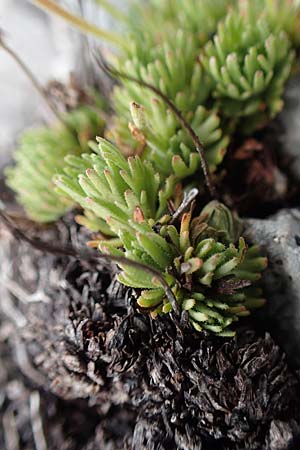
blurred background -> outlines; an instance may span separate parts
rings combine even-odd
[[[4,34],[6,43],[20,55],[42,85],[46,85],[48,81],[55,79],[64,82],[68,82],[70,72],[74,72],[79,77],[81,82],[87,82],[91,84],[95,77],[99,78],[101,74],[97,67],[94,71],[91,65],[92,57],[88,50],[98,45],[107,46],[103,41],[95,43],[92,39],[82,35],[60,19],[49,15],[35,6],[28,0],[0,0],[0,29]],[[22,72],[13,59],[0,48],[0,175],[4,166],[9,162],[13,150],[22,130],[27,127],[44,121],[49,114],[49,110],[26,76]],[[300,79],[299,75],[288,82],[285,94],[285,106],[280,118],[284,128],[282,138],[286,151],[293,159],[292,171],[299,177],[300,173],[300,159],[298,150],[300,139],[300,108],[299,89]],[[57,0],[55,1],[75,14],[84,16],[87,20],[107,29],[115,29],[118,25],[106,11],[97,5],[97,0]],[[108,0],[113,4],[124,10],[128,9],[129,0]]]
[[[45,85],[50,79],[57,79],[66,83],[72,70],[83,79],[93,75],[90,71],[90,62],[86,52],[81,51],[87,46],[87,39],[72,29],[61,20],[50,16],[31,4],[29,0],[0,0],[0,28],[4,35],[6,43],[18,53],[30,68],[41,84]],[[44,119],[46,108],[42,100],[29,81],[9,55],[8,56],[0,47],[0,171],[9,160],[11,152],[22,129]],[[82,14],[87,18],[106,28],[116,27],[109,15],[98,7],[95,0],[65,0],[57,2],[77,14]],[[120,4],[124,9],[127,0],[116,0],[111,3]]]

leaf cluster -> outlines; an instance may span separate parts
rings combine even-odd
[[[217,201],[209,203],[201,212],[195,202],[184,204],[190,188],[196,185],[199,192],[204,184],[200,172],[200,156],[195,149],[194,140],[182,126],[175,112],[177,108],[202,142],[210,171],[214,171],[224,158],[231,134],[237,129],[249,131],[259,126],[280,111],[283,87],[291,69],[293,54],[287,33],[291,22],[285,19],[283,26],[267,6],[263,8],[254,0],[252,9],[249,1],[227,0],[151,0],[136,3],[126,24],[128,36],[117,59],[117,66],[123,73],[150,84],[161,91],[176,106],[171,110],[161,97],[137,83],[124,78],[113,94],[115,114],[107,131],[110,142],[102,138],[105,124],[98,112],[91,107],[81,107],[65,115],[66,128],[61,126],[28,131],[15,155],[16,166],[8,170],[8,184],[12,187],[31,218],[45,222],[55,220],[76,204],[82,208],[83,214],[77,217],[77,221],[97,233],[92,245],[113,256],[123,257],[154,270],[150,271],[120,262],[119,282],[138,290],[138,306],[154,316],[171,312],[174,306],[161,283],[152,273],[158,270],[184,315],[196,330],[211,332],[221,336],[233,336],[232,324],[265,302],[257,283],[267,262],[256,245],[249,248],[243,236],[240,220],[225,206]]]
[[[152,164],[148,161],[142,161],[139,156],[131,157],[127,159],[121,154],[117,148],[102,138],[98,138],[99,146],[92,144],[93,152],[89,154],[86,153],[80,156],[70,155],[65,159],[68,165],[64,170],[65,174],[56,176],[55,181],[57,188],[56,192],[71,198],[86,211],[86,218],[81,218],[80,222],[85,224],[95,231],[99,231],[107,236],[116,236],[120,231],[128,228],[134,221],[138,222],[140,217],[147,219],[158,219],[166,209],[168,200],[172,195],[174,188],[175,178],[170,176],[162,186],[159,174],[154,171]]]
[[[264,15],[243,14],[237,10],[226,16],[225,21],[219,24],[217,32],[213,39],[206,44],[202,61],[206,71],[213,82],[213,89],[212,94],[223,116],[228,118],[241,119],[240,125],[250,132],[270,118],[275,116],[282,108],[283,103],[282,98],[283,88],[291,70],[293,53],[290,49],[291,45],[286,34],[281,30],[277,31],[272,29],[270,24]]]
[[[69,198],[56,194],[53,179],[54,175],[62,173],[65,163],[64,158],[68,155],[78,155],[89,150],[88,141],[103,133],[104,129],[104,121],[94,108],[87,106],[83,106],[64,115],[65,126],[59,122],[51,127],[45,126],[28,130],[22,135],[20,143],[14,154],[15,165],[6,170],[6,182],[16,193],[18,201],[22,204],[30,218],[38,222],[50,222],[59,218],[74,205]]]
[[[160,271],[182,310],[187,312],[190,322],[198,331],[205,330],[224,336],[232,335],[233,331],[228,327],[242,316],[248,315],[250,310],[263,304],[260,291],[255,285],[266,265],[266,259],[260,256],[258,246],[248,248],[241,234],[241,223],[223,204],[215,201],[206,206],[200,215],[194,214],[192,210],[183,214],[180,220],[174,220],[167,208],[169,201],[175,201],[174,195],[175,189],[173,176],[162,182],[149,161],[143,161],[137,156],[126,159],[116,147],[102,139],[99,139],[99,149],[94,147],[94,154],[85,154],[80,157],[71,156],[67,158],[69,164],[64,174],[57,177],[56,182],[59,192],[70,196],[72,200],[80,204],[88,213],[80,222],[104,234],[112,239],[99,239],[96,243],[101,251],[116,256],[125,256],[129,259],[146,265]],[[158,314],[168,313],[172,310],[172,306],[158,280],[151,274],[141,269],[124,264],[119,264],[122,270],[118,277],[121,283],[141,290],[138,300],[139,307],[148,309],[154,317]]]
[[[264,125],[281,110],[283,105],[282,96],[285,83],[290,73],[294,54],[291,48],[292,30],[296,33],[298,10],[295,2],[277,1],[229,1],[215,0],[211,1],[179,0],[172,2],[151,0],[147,5],[134,3],[128,28],[128,44],[118,61],[118,66],[124,72],[157,87],[172,100],[193,125],[206,148],[210,169],[214,170],[223,160],[228,144],[230,135],[236,131],[248,133]],[[120,86],[115,88],[113,98],[116,113],[113,126],[109,131],[108,138],[113,140],[127,154],[135,150],[154,163],[156,169],[162,173],[171,165],[173,156],[179,157],[188,168],[183,178],[196,172],[198,166],[195,162],[194,148],[190,142],[181,142],[181,148],[177,147],[177,134],[181,128],[173,113],[152,93],[127,80],[123,80]],[[128,126],[131,120],[128,106],[132,101],[143,108],[145,119],[143,128]],[[208,126],[206,117],[210,118]]]

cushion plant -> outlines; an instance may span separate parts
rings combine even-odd
[[[225,154],[228,142],[226,134],[235,130],[248,132],[264,124],[281,110],[283,88],[291,69],[293,54],[290,42],[284,30],[288,28],[286,17],[290,16],[291,10],[288,5],[278,4],[277,22],[268,1],[258,3],[252,7],[252,2],[224,2],[215,0],[211,2],[189,0],[184,2],[152,1],[148,5],[135,8],[133,16],[136,22],[129,27],[129,43],[118,60],[119,67],[123,72],[152,84],[161,89],[194,124],[201,140],[207,144],[208,158],[212,170],[221,162]],[[158,170],[163,170],[162,155],[174,154],[174,143],[178,129],[178,123],[166,106],[151,93],[124,79],[120,87],[115,88],[113,98],[116,114],[113,127],[107,135],[127,152],[135,140],[130,138],[128,104],[133,101],[142,105],[147,119],[147,132],[143,134],[145,156],[156,164]],[[184,156],[177,150],[183,160],[188,160],[194,148],[185,144]],[[215,117],[214,124],[210,129],[206,127],[206,116]],[[167,125],[161,119],[168,116]],[[203,25],[199,31],[199,17]],[[140,148],[140,139],[135,147]],[[221,119],[226,122],[220,127]],[[168,155],[166,164],[170,164]],[[233,118],[228,124],[228,117]],[[150,25],[151,19],[155,27]],[[132,132],[134,139],[137,134]]]
[[[200,155],[196,152],[193,140],[163,98],[147,88],[146,82],[170,99],[204,144],[205,155],[211,172],[221,163],[229,142],[230,133],[253,130],[275,115],[281,109],[283,88],[291,69],[296,31],[297,5],[276,1],[273,11],[268,0],[261,2],[215,0],[199,2],[192,0],[171,2],[151,0],[146,4],[134,2],[127,17],[110,7],[108,2],[98,2],[123,22],[128,39],[122,41],[111,33],[103,33],[49,1],[37,0],[38,4],[58,13],[87,31],[112,41],[121,48],[115,59],[117,69],[132,78],[121,77],[121,86],[116,87],[112,99],[116,112],[106,134],[119,146],[125,157],[114,146],[102,140],[95,152],[87,153],[87,141],[103,131],[103,122],[95,116],[90,120],[96,126],[80,140],[82,133],[80,120],[73,125],[74,134],[67,129],[48,130],[25,137],[21,149],[17,152],[16,167],[8,172],[8,180],[31,217],[40,221],[55,220],[74,204],[80,204],[85,213],[77,218],[80,223],[110,239],[98,242],[102,251],[140,261],[158,269],[163,273],[182,309],[188,310],[191,321],[200,329],[200,316],[204,322],[202,328],[222,333],[239,314],[247,314],[247,308],[262,302],[249,284],[256,281],[266,261],[257,255],[258,249],[247,247],[239,232],[228,240],[220,232],[220,225],[210,226],[207,221],[219,211],[234,221],[229,210],[222,204],[211,204],[212,213],[192,209],[174,221],[169,205],[180,205],[180,192],[196,185],[202,193],[203,179],[199,179]],[[125,284],[142,289],[139,299],[140,306],[149,307],[154,315],[171,309],[162,291],[149,275],[125,265],[119,277]],[[216,294],[219,306],[209,306],[222,310],[223,317],[207,315],[199,309],[198,302],[215,301]],[[224,278],[234,288],[219,292],[215,286]],[[235,297],[239,299],[235,310],[231,303]],[[58,188],[53,190],[53,175]],[[287,20],[293,10],[295,19]],[[203,255],[202,247],[210,249]],[[68,165],[63,169],[65,156]],[[199,17],[203,26],[199,29]]]
[[[118,34],[106,33],[66,12],[52,1],[34,0],[38,4],[66,18],[83,30],[109,40],[119,47],[116,63],[119,69],[134,77],[151,83],[162,90],[194,125],[202,141],[207,145],[208,159],[212,170],[223,160],[228,143],[227,133],[235,130],[248,132],[263,124],[279,112],[282,106],[282,91],[291,68],[293,53],[290,49],[290,40],[284,32],[296,43],[298,8],[297,2],[276,1],[272,9],[273,2],[266,0],[259,2],[244,1],[204,0],[198,3],[194,0],[160,1],[152,0],[146,3],[133,1],[127,17],[112,8],[107,1],[98,2],[124,24],[124,31],[128,38],[121,40]],[[156,169],[163,172],[176,152],[187,167],[187,176],[195,171],[196,161],[190,144],[179,142],[184,149],[178,147],[176,135],[180,127],[170,111],[156,96],[128,80],[123,80],[121,87],[116,88],[112,98],[116,114],[107,136],[115,141],[125,153],[139,151],[156,165]],[[130,101],[143,105],[147,122],[147,133],[142,133],[134,129],[128,130],[128,123],[131,119],[128,108]],[[207,126],[206,121],[208,116],[213,117]],[[162,165],[163,155],[168,156]],[[229,124],[228,117],[233,118]],[[166,120],[167,126],[162,125]]]
[[[82,106],[77,109],[64,115],[64,124],[58,123],[50,127],[43,127],[27,130],[21,138],[20,146],[14,154],[15,166],[7,169],[7,184],[16,192],[18,200],[24,207],[29,217],[38,222],[48,222],[56,220],[72,207],[73,203],[69,199],[56,195],[52,179],[55,174],[61,173],[64,166],[64,157],[71,154],[78,155],[88,150],[87,141],[104,132],[104,122],[99,112],[89,106]]]
[[[206,144],[207,157],[212,171],[223,160],[228,143],[228,137],[221,131],[219,118],[216,110],[207,109],[207,100],[211,91],[211,80],[204,72],[199,60],[200,48],[209,38],[210,33],[215,31],[218,20],[225,15],[231,2],[220,0],[197,2],[190,0],[184,3],[179,0],[176,5],[170,2],[160,2],[152,1],[145,7],[140,4],[133,9],[129,30],[129,45],[119,59],[119,67],[124,72],[145,81],[150,82],[168,96],[193,124],[202,141]],[[134,83],[123,79],[121,87],[116,87],[113,96],[114,106],[117,114],[114,118],[114,123],[107,136],[113,139],[126,153],[134,144],[138,150],[141,142],[135,143],[136,133],[128,128],[129,121],[128,104],[134,102],[143,106],[146,120],[143,132],[144,140],[144,157],[152,161],[158,170],[164,174],[170,165],[174,155],[181,159],[183,165],[187,165],[186,176],[195,172],[200,164],[189,140],[183,134],[178,139],[179,123],[165,104],[149,91],[139,87]],[[197,25],[197,17],[203,17],[204,28],[199,32]],[[179,6],[182,13],[177,14]],[[155,27],[151,27],[151,23],[155,23]]]
[[[87,108],[69,113],[66,117],[67,126],[29,133],[16,156],[16,167],[8,171],[8,182],[15,190],[30,216],[39,221],[55,220],[74,204],[80,204],[85,213],[77,218],[78,222],[101,234],[102,238],[97,243],[102,251],[117,256],[124,256],[160,271],[182,310],[187,311],[191,322],[198,330],[208,330],[225,335],[232,333],[228,327],[240,316],[248,314],[250,309],[263,303],[258,289],[253,287],[266,263],[255,246],[248,248],[237,225],[238,221],[222,203],[211,203],[201,212],[193,207],[173,218],[172,207],[176,209],[190,188],[196,185],[199,190],[203,189],[203,178],[199,179],[200,155],[195,149],[195,142],[178,118],[177,109],[201,140],[210,170],[214,170],[222,162],[229,140],[227,134],[247,116],[247,127],[257,126],[263,118],[271,117],[279,111],[284,83],[290,71],[293,54],[290,43],[281,26],[256,4],[250,15],[249,3],[215,1],[199,3],[191,0],[174,4],[152,0],[147,6],[135,5],[126,22],[129,39],[123,45],[116,64],[127,77],[114,91],[113,98],[116,113],[107,133],[120,147],[125,156],[109,142],[99,139],[99,149],[92,145],[94,152],[88,152],[87,141],[103,131],[104,124],[97,113]],[[122,271],[118,278],[124,284],[141,290],[138,302],[140,306],[151,310],[152,315],[169,312],[172,308],[164,291],[150,273],[120,263]],[[165,24],[158,33],[151,24],[156,16],[155,24]],[[198,14],[205,25],[200,33],[197,26]],[[168,98],[174,107],[164,101],[163,95]],[[229,116],[234,127],[227,127]],[[81,20],[77,25],[85,26]]]
[[[215,110],[209,111],[205,105],[211,90],[211,82],[204,72],[198,59],[199,51],[196,37],[185,31],[179,30],[173,37],[171,42],[165,42],[163,46],[159,44],[152,50],[153,56],[152,60],[145,65],[140,62],[136,56],[120,63],[123,72],[154,85],[170,98],[194,126],[202,141],[206,144],[211,170],[222,161],[228,143],[228,139],[221,129],[219,116]],[[115,87],[113,101],[117,113],[114,119],[112,128],[107,136],[111,138],[126,152],[134,146],[138,148],[140,143],[133,129],[127,128],[131,118],[129,114],[128,105],[133,102],[142,106],[145,118],[145,127],[141,130],[144,137],[144,157],[151,160],[162,173],[166,173],[169,167],[173,156],[177,154],[187,163],[194,158],[194,150],[189,141],[184,135],[177,138],[180,127],[176,118],[168,108],[155,94],[131,81],[124,80],[121,87]],[[194,172],[197,168],[196,164],[194,169],[189,170]]]
[[[100,66],[120,79],[112,94],[113,114],[108,119],[105,140],[103,114],[88,106],[83,106],[63,116],[63,124],[25,133],[16,155],[16,166],[8,170],[8,181],[31,218],[40,222],[56,220],[71,208],[81,209],[74,220],[91,230],[79,229],[70,213],[55,227],[42,227],[37,237],[18,228],[18,219],[0,208],[0,217],[14,236],[25,241],[26,245],[12,244],[11,252],[29,266],[24,272],[22,263],[9,265],[8,272],[18,281],[28,277],[30,289],[8,282],[16,312],[20,302],[26,325],[16,328],[23,347],[18,358],[26,374],[42,375],[40,386],[69,401],[88,400],[85,419],[80,419],[88,431],[89,447],[146,449],[169,448],[259,449],[282,448],[281,439],[298,433],[296,395],[297,381],[288,369],[283,356],[269,336],[259,338],[243,326],[232,340],[239,320],[265,303],[259,281],[267,263],[258,246],[247,243],[240,218],[222,202],[232,205],[221,164],[227,150],[243,145],[243,133],[256,130],[277,114],[282,106],[283,88],[290,73],[296,45],[298,8],[295,1],[267,0],[133,0],[128,16],[111,5],[109,0],[97,0],[98,4],[123,22],[125,35],[104,31],[67,11],[53,0],[32,0],[70,20],[80,28],[110,41],[119,47],[108,65],[99,57]],[[105,427],[110,418],[120,434],[117,445],[112,436],[106,442]],[[35,427],[39,405],[30,396],[30,415]],[[28,254],[27,244],[56,256]],[[97,445],[89,439],[97,421]],[[91,249],[77,246],[88,239]],[[125,428],[119,412],[131,423]],[[34,428],[33,434],[38,443],[43,442]],[[70,447],[84,447],[80,439]],[[104,265],[115,261],[118,270]],[[38,292],[31,293],[35,278]],[[95,425],[89,414],[94,409]]]
[[[242,9],[247,10],[247,14],[258,15],[256,14],[261,14],[267,18],[272,30],[283,30],[288,36],[293,46],[298,50],[300,43],[300,4],[298,0],[252,0],[254,1],[242,3]]]
[[[249,131],[258,126],[263,119],[275,116],[282,108],[282,95],[284,85],[290,73],[293,56],[288,38],[282,30],[272,30],[269,21],[262,15],[247,14],[237,11],[228,14],[224,21],[219,24],[217,32],[213,39],[206,44],[202,60],[203,64],[213,83],[213,97],[215,98],[222,116],[230,118],[247,118],[245,129]]]
[[[250,310],[263,304],[260,290],[256,288],[256,283],[266,265],[266,259],[260,256],[258,246],[248,247],[241,235],[240,224],[227,207],[218,202],[213,202],[206,206],[200,214],[193,214],[192,209],[182,215],[181,219],[177,221],[167,211],[167,200],[177,201],[174,197],[174,189],[170,189],[175,180],[172,176],[165,182],[161,183],[160,178],[149,162],[142,162],[139,155],[127,160],[116,148],[102,139],[99,139],[99,150],[95,149],[97,153],[68,158],[69,165],[65,170],[67,174],[55,177],[59,192],[69,196],[99,219],[99,231],[108,235],[116,235],[114,240],[99,240],[99,249],[116,256],[125,256],[129,259],[142,263],[161,271],[182,309],[187,311],[191,322],[197,330],[208,330],[215,333],[228,336],[234,334],[229,326],[241,316],[248,315]],[[143,308],[151,309],[152,315],[171,312],[172,307],[159,283],[152,275],[139,269],[120,264],[122,271],[118,278],[124,285],[142,289],[137,303]],[[88,224],[88,217],[84,223]],[[95,219],[92,224],[94,230]]]

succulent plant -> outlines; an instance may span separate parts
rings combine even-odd
[[[135,152],[141,155],[141,159],[151,161],[163,179],[173,173],[180,179],[184,179],[196,173],[200,166],[200,158],[189,135],[179,125],[174,113],[167,109],[161,100],[155,99],[146,106],[141,97],[137,95],[135,98],[139,98],[142,104],[135,102],[131,103],[132,122],[128,125],[132,136],[124,132],[125,128],[125,121],[123,131],[119,128],[109,133],[119,144],[123,151],[135,148]],[[205,154],[211,171],[214,171],[224,158],[229,140],[227,136],[223,134],[219,116],[213,111],[208,111],[204,106],[198,106],[194,111],[187,115],[190,123],[205,147]],[[130,147],[131,137],[137,144]]]
[[[282,10],[282,21],[276,20],[269,1],[257,2],[198,2],[190,0],[186,2],[151,2],[146,6],[135,7],[135,23],[128,25],[130,37],[128,47],[118,60],[118,65],[122,72],[149,83],[158,88],[173,101],[193,125],[205,145],[211,170],[222,162],[228,143],[226,133],[234,131],[236,127],[247,133],[264,124],[281,110],[283,88],[291,69],[293,54],[290,42],[283,30],[294,27],[286,22],[291,13],[291,8],[279,1],[275,4],[279,14]],[[179,144],[177,134],[180,129],[178,122],[167,106],[150,91],[128,80],[122,80],[122,86],[114,89],[113,100],[116,112],[114,123],[107,136],[116,142],[125,153],[132,152],[133,142],[135,150],[154,163],[155,167],[163,176],[168,173],[174,157],[185,167],[180,177],[185,178],[195,173],[199,165],[199,159],[190,143],[181,138]],[[142,106],[145,120],[143,128],[131,124],[127,106],[132,102]],[[199,28],[199,16],[204,27]],[[209,41],[209,37],[216,31],[215,37]],[[166,22],[159,26],[162,17]],[[200,56],[206,43],[204,55]]]
[[[188,32],[194,35],[197,41],[198,48],[204,44],[215,31],[218,23],[227,13],[229,9],[237,4],[237,0],[203,0],[200,2],[196,0],[153,0],[143,3],[137,0],[132,0],[130,9],[128,30],[132,38],[127,44],[126,48],[128,53],[137,54],[137,50],[140,57],[143,56],[143,62],[149,62],[149,53],[147,49],[161,42],[171,42],[176,31],[180,29]],[[199,20],[201,20],[201,28],[199,25]]]
[[[159,235],[145,223],[141,223],[138,231],[121,235],[127,258],[146,263],[160,270],[171,288],[183,311],[188,311],[189,320],[198,331],[206,330],[224,336],[230,336],[235,333],[228,327],[240,317],[248,315],[250,309],[261,306],[264,302],[260,290],[252,286],[260,277],[260,273],[266,266],[266,259],[260,256],[259,247],[253,246],[248,249],[244,240],[241,236],[236,246],[232,240],[228,240],[228,229],[223,229],[223,221],[232,223],[233,219],[228,209],[222,204],[211,203],[202,211],[201,215],[192,219],[191,212],[183,214],[179,230],[173,225],[166,224],[161,227]],[[118,277],[119,281],[128,286],[143,289],[138,299],[139,307],[150,309],[153,317],[158,314],[171,312],[172,306],[158,282],[149,275],[123,265],[123,271]],[[210,219],[217,212],[222,217],[215,226],[210,226]],[[100,243],[100,249],[111,252],[112,248],[106,243]]]
[[[114,236],[135,226],[142,218],[147,219],[158,220],[163,214],[166,209],[168,199],[172,196],[175,181],[175,177],[169,177],[161,189],[160,176],[155,172],[150,161],[143,161],[137,156],[126,159],[117,148],[102,138],[98,138],[99,147],[92,145],[94,153],[79,156],[70,155],[65,158],[68,165],[65,169],[66,175],[58,175],[55,179],[58,193],[71,198],[87,211],[86,217],[79,220],[95,231],[99,231],[107,236]]]
[[[292,54],[289,41],[283,30],[291,35],[297,26],[291,17],[298,7],[295,1],[288,3],[281,0],[276,0],[273,12],[272,1],[204,0],[200,2],[193,0],[160,1],[152,0],[146,3],[132,0],[130,11],[126,16],[106,1],[99,1],[99,5],[104,8],[118,20],[122,21],[127,39],[121,41],[117,33],[107,33],[68,13],[51,1],[36,0],[39,5],[66,18],[81,29],[111,41],[120,47],[115,64],[122,72],[153,85],[169,97],[192,125],[205,146],[207,158],[212,171],[221,163],[228,145],[228,135],[242,122],[239,131],[249,131],[263,124],[281,109],[283,87],[291,68]],[[150,160],[163,179],[170,175],[170,166],[177,177],[184,179],[194,174],[199,166],[199,157],[190,141],[185,135],[174,115],[160,99],[147,89],[132,81],[123,79],[121,87],[116,87],[112,98],[116,113],[106,136],[117,144],[127,155],[137,153],[144,159]],[[144,112],[144,126],[141,130],[132,120],[129,110],[129,104],[140,105]],[[200,59],[205,44],[205,52]]]
[[[199,128],[204,123],[208,114],[203,106],[200,111],[205,111],[202,115],[196,112],[199,105],[203,105],[208,97],[211,89],[209,79],[204,73],[197,58],[199,53],[195,37],[187,32],[180,30],[175,33],[171,42],[167,42],[152,49],[153,59],[144,66],[136,57],[122,62],[122,71],[144,81],[152,83],[171,99],[180,110],[192,120],[196,121]],[[142,106],[148,131],[145,135],[145,143],[149,149],[147,157],[155,159],[156,155],[168,153],[171,139],[175,137],[180,126],[173,114],[161,100],[146,88],[142,88],[132,81],[123,80],[122,86],[115,88],[113,98],[116,114],[110,134],[117,143],[122,146],[126,154],[127,147],[131,153],[134,142],[138,148],[140,143],[132,139],[132,129],[128,129],[128,124],[132,119],[128,106],[134,102]],[[220,124],[218,118],[212,130],[218,129]],[[223,134],[219,131],[219,138],[212,143],[218,144]],[[204,134],[203,139],[208,137]],[[221,142],[220,147],[225,144]]]
[[[29,217],[38,222],[50,222],[56,220],[72,207],[73,203],[67,198],[57,195],[52,179],[55,174],[61,173],[65,164],[64,159],[66,155],[78,155],[89,150],[87,142],[104,131],[104,121],[94,107],[82,106],[77,109],[64,115],[65,126],[59,123],[52,127],[46,127],[34,128],[25,132],[21,138],[20,146],[14,154],[15,166],[6,169],[7,183],[16,193],[18,200],[24,207]]]
[[[249,10],[250,14],[263,14],[269,22],[272,30],[282,30],[286,32],[290,40],[295,48],[298,48],[300,44],[300,4],[298,0],[259,0],[249,1],[244,3],[243,7]]]
[[[228,144],[228,139],[222,131],[219,117],[215,110],[208,109],[204,106],[211,92],[211,82],[203,70],[198,59],[200,49],[198,41],[198,34],[180,28],[173,31],[169,38],[160,43],[148,48],[148,59],[132,54],[127,56],[124,61],[120,57],[119,66],[123,72],[153,85],[158,88],[173,101],[177,107],[193,125],[200,138],[206,146],[207,155],[212,171],[222,161]],[[116,112],[112,127],[106,136],[115,141],[125,153],[137,152],[154,163],[157,170],[164,176],[169,173],[170,167],[174,156],[188,166],[187,174],[193,174],[198,169],[198,157],[191,142],[182,131],[177,119],[164,102],[146,88],[142,87],[131,81],[123,80],[121,86],[114,88],[113,101]],[[144,126],[141,130],[136,124],[129,124],[132,120],[128,107],[130,104],[142,106],[144,117]]]
[[[89,210],[94,216],[92,227],[98,219],[100,232],[108,236],[116,236],[111,240],[99,240],[98,244],[101,251],[117,256],[125,256],[129,259],[160,271],[173,293],[182,310],[187,311],[191,322],[198,331],[205,330],[224,336],[232,335],[233,331],[229,330],[229,326],[241,316],[248,315],[250,309],[260,306],[264,303],[260,290],[254,285],[260,277],[260,273],[266,266],[266,258],[260,256],[258,246],[248,247],[241,235],[240,222],[225,206],[218,202],[213,202],[206,206],[200,215],[193,216],[192,211],[183,214],[179,225],[167,210],[167,202],[174,194],[174,177],[168,178],[164,189],[160,189],[160,179],[149,162],[144,162],[137,156],[128,160],[112,145],[100,138],[99,153],[66,158],[70,165],[65,170],[67,174],[56,177],[58,190]],[[118,277],[119,281],[127,286],[142,289],[138,301],[139,307],[148,309],[154,317],[158,314],[168,313],[173,309],[159,281],[151,274],[142,269],[130,267],[125,264],[119,264],[122,270]],[[88,217],[84,223],[88,225]]]
[[[293,57],[289,39],[282,29],[272,29],[270,22],[263,14],[250,14],[251,6],[244,12],[236,10],[227,15],[224,21],[219,24],[217,32],[213,39],[206,44],[202,61],[203,65],[213,81],[213,95],[221,115],[234,120],[244,118],[244,127],[247,131],[251,131],[266,120],[276,115],[281,109],[283,104],[282,97],[284,85],[290,73]]]

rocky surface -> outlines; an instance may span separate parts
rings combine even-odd
[[[262,321],[262,325],[272,330],[274,338],[286,352],[291,363],[300,368],[300,209],[285,209],[264,220],[252,219],[247,220],[246,225],[247,235],[251,241],[259,243],[263,248],[269,259],[269,266],[264,275],[265,294],[268,300],[267,305],[259,314]]]
[[[280,134],[280,138],[282,146],[282,151],[290,160],[290,168],[291,172],[296,179],[300,182],[300,75],[297,75],[288,82],[285,92],[285,105],[283,110],[279,117],[280,122],[283,126],[282,133]]]
[[[91,60],[87,45],[87,40],[60,20],[48,15],[27,1],[23,0],[0,0],[0,28],[4,33],[6,43],[16,51],[30,68],[40,83],[44,86],[50,79],[57,79],[63,82],[67,82],[70,71],[75,71],[80,78],[90,84],[94,81],[95,74],[91,68]],[[29,81],[9,55],[0,48],[0,119],[0,170],[10,159],[11,152],[23,129],[45,120],[51,119],[48,109]],[[103,10],[96,6],[94,0],[69,0],[61,2],[75,13],[82,13],[88,20],[107,28],[117,27],[111,17]],[[115,0],[115,4],[122,3],[123,8],[126,2]],[[95,45],[90,39],[89,44]]]
[[[66,79],[74,63],[73,58],[72,43],[65,25],[56,26],[46,15],[27,1],[13,0],[0,0],[0,26],[4,33],[7,44],[15,50],[23,59],[42,85],[51,78],[56,77]],[[11,150],[23,128],[39,122],[43,115],[43,103],[30,82],[9,55],[0,48],[0,95],[1,99],[0,112],[0,167],[9,161]]]

